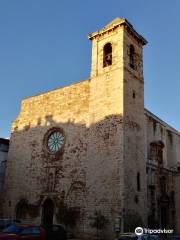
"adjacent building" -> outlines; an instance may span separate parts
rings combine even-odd
[[[2,199],[2,194],[4,190],[4,186],[5,174],[6,165],[8,153],[9,145],[9,139],[0,138],[0,204],[1,202],[2,201],[1,197]],[[0,205],[0,214],[2,214],[2,205],[1,203]]]

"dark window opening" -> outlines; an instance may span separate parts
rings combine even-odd
[[[150,145],[150,156],[149,156],[151,160],[155,160],[156,161],[160,164],[163,164],[163,152],[164,144],[160,141],[156,142],[152,142]]]
[[[138,204],[139,200],[137,195],[135,195],[134,200],[135,203]]]
[[[137,176],[137,191],[140,191],[141,190],[140,181],[140,173],[138,171]]]
[[[173,206],[175,205],[175,192],[173,191],[171,191],[170,195],[170,199]]]
[[[166,193],[166,178],[164,176],[160,178],[160,191],[163,197]]]
[[[135,100],[136,95],[135,91],[133,91],[133,97]]]
[[[112,65],[112,47],[111,43],[107,43],[104,47],[103,52],[103,67],[106,67]]]
[[[155,189],[150,189],[150,194],[153,201],[155,197]]]
[[[135,53],[134,46],[132,45],[130,45],[130,57],[129,62],[130,60],[129,64],[130,62],[130,67],[134,69],[135,66],[134,61],[135,60],[134,57]]]

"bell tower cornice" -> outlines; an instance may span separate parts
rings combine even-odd
[[[120,18],[116,18],[108,24],[106,26],[99,30],[88,34],[88,38],[91,40],[98,38],[110,32],[114,31],[114,30],[123,26],[124,26],[127,31],[131,34],[132,34],[134,38],[136,38],[138,42],[140,41],[142,45],[146,45],[147,44],[147,40],[141,36],[141,35],[136,32],[133,26],[133,25],[130,24],[127,19]]]

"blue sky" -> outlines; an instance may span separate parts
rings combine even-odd
[[[144,67],[145,89],[145,106],[154,113],[180,131],[180,72],[180,4],[180,0],[153,0],[149,1],[141,0],[74,0],[5,0],[0,2],[0,115],[0,137],[8,137],[10,133],[11,123],[18,115],[22,98],[88,78],[90,72],[91,58],[91,43],[87,38],[87,34],[96,30],[102,27],[117,17],[127,18],[133,25],[137,31],[147,39],[149,43],[144,49]]]

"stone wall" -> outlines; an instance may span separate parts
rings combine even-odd
[[[127,225],[133,217],[137,225],[142,226],[147,224],[147,192],[145,156],[145,130],[144,107],[144,83],[142,67],[143,62],[142,55],[142,42],[133,37],[131,31],[125,31],[124,34],[124,90],[124,163],[125,185],[124,187],[126,208],[125,210],[127,217]],[[130,64],[130,49],[132,45],[134,48],[134,64],[132,67]],[[138,188],[137,178],[139,174],[139,186]]]
[[[18,208],[16,204],[24,202],[26,212],[23,217],[40,224],[42,215],[42,207],[45,200],[51,198],[55,206],[54,222],[61,222],[61,211],[63,206],[75,209],[78,213],[78,224],[74,231],[84,233],[96,233],[96,230],[91,228],[90,223],[95,211],[99,211],[108,220],[108,224],[103,232],[106,238],[114,232],[115,222],[126,215],[128,222],[134,216],[135,224],[139,218],[145,223],[146,219],[145,207],[146,199],[145,159],[144,134],[144,98],[142,64],[142,39],[125,20],[117,19],[90,37],[92,41],[92,67],[91,76],[88,80],[22,100],[21,112],[13,123],[6,177],[6,193],[4,207],[5,217],[15,217]],[[65,134],[65,143],[63,149],[56,154],[49,154],[47,150],[46,139],[51,129],[59,129]],[[103,67],[103,54],[104,45],[110,42],[112,46],[112,65]],[[137,69],[129,69],[129,48],[130,42],[135,45]],[[141,190],[137,194],[136,178],[139,171],[141,175]]]
[[[59,216],[62,204],[72,208],[76,208],[80,213],[79,221],[81,223],[76,231],[94,232],[95,230],[91,229],[89,222],[95,211],[101,211],[104,216],[109,219],[109,228],[112,232],[114,221],[114,216],[117,215],[121,203],[119,194],[121,184],[119,171],[122,141],[120,137],[122,133],[122,116],[115,111],[117,108],[114,104],[117,95],[112,94],[108,98],[106,92],[113,82],[114,76],[109,75],[107,82],[106,88],[99,89],[98,93],[102,97],[97,98],[94,87],[93,79],[88,80],[75,84],[71,86],[49,92],[23,100],[20,114],[13,124],[6,177],[6,199],[4,207],[5,217],[15,217],[17,204],[22,200],[26,200],[30,210],[26,215],[26,220],[40,223],[42,214],[41,211],[44,200],[48,197],[52,199],[56,207],[55,211],[54,222],[59,222],[61,217]],[[53,155],[49,155],[44,144],[46,134],[53,128],[62,129],[65,135],[65,143],[63,151],[59,154]],[[52,176],[51,184],[53,188],[49,187],[48,176]],[[104,78],[100,78],[95,80],[100,82],[105,85]],[[112,107],[102,106],[105,101],[109,103]]]

